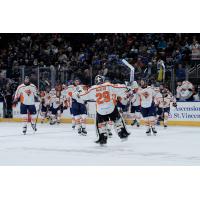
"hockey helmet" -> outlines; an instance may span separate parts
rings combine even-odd
[[[74,85],[76,86],[81,84],[81,80],[79,78],[75,78],[73,82]]]
[[[105,80],[105,77],[101,75],[97,75],[95,78],[95,84],[98,85],[103,84]]]

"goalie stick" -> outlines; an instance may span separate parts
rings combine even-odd
[[[131,70],[130,75],[130,82],[133,82],[134,80],[134,78],[135,68],[129,63],[124,59],[122,59],[123,64],[124,64]]]

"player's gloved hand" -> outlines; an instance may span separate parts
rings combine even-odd
[[[171,104],[175,107],[177,107],[177,103],[175,103]]]

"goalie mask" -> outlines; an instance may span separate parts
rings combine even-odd
[[[105,77],[100,75],[97,75],[95,78],[95,84],[98,85],[103,84],[105,80]]]

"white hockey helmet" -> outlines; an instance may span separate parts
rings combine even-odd
[[[137,82],[136,81],[132,81],[134,82],[131,84],[132,89],[137,89],[139,87]]]

